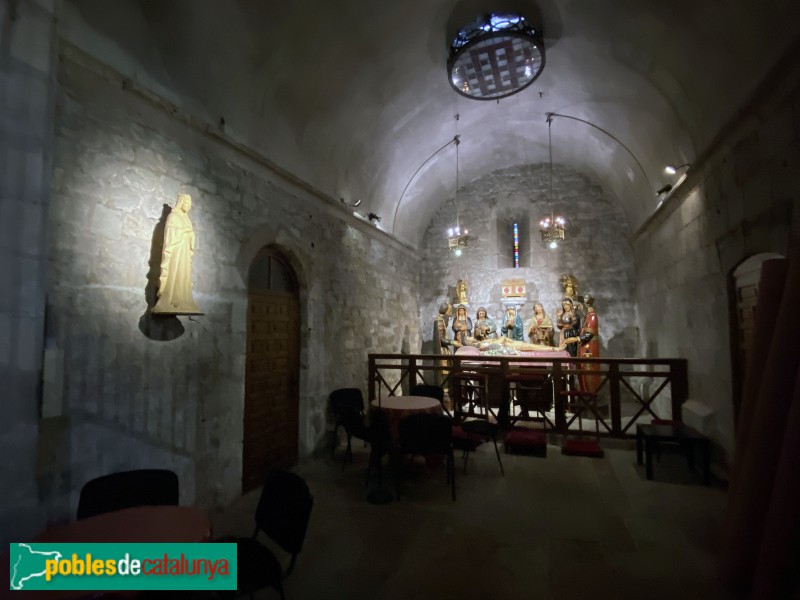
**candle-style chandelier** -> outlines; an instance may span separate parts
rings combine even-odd
[[[548,114],[547,118],[549,142],[549,179],[550,195],[549,199],[550,205],[550,215],[540,219],[539,224],[539,228],[543,243],[550,248],[554,249],[558,247],[558,242],[565,240],[565,231],[566,221],[563,216],[555,214],[554,210],[553,173],[552,135],[551,131],[552,119],[552,115]]]
[[[447,232],[448,240],[448,249],[457,257],[461,256],[463,248],[467,247],[469,239],[469,233],[466,228],[461,229],[459,219],[458,195],[459,181],[459,155],[460,135],[456,134],[453,141],[455,145],[456,161],[455,189],[454,200],[456,220],[455,227],[449,228]],[[459,118],[458,114],[455,115],[456,123],[456,131]]]

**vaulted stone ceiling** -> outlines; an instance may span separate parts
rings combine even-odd
[[[382,228],[417,246],[435,210],[455,191],[455,147],[449,146],[416,175],[401,201],[401,193],[422,163],[456,134],[455,113],[460,113],[460,182],[465,183],[497,168],[548,161],[546,112],[553,111],[585,119],[612,133],[629,147],[644,167],[648,179],[621,146],[599,131],[578,122],[557,118],[553,124],[553,159],[593,175],[621,203],[633,230],[654,211],[658,202],[653,189],[676,180],[663,174],[663,165],[691,162],[706,150],[719,130],[742,110],[759,83],[800,34],[800,20],[793,16],[794,1],[715,0],[540,0],[536,3],[511,0],[407,0],[398,3],[369,0],[296,0],[281,3],[256,0],[71,0],[64,6],[62,36],[144,84],[216,122],[224,116],[225,132],[255,147],[269,159],[335,199],[362,200],[359,210],[382,215]],[[545,31],[546,65],[541,77],[524,92],[496,102],[471,101],[453,92],[445,68],[451,34],[477,16],[492,11],[519,11]]]

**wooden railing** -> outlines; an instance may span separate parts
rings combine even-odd
[[[580,375],[587,374],[586,365],[590,365],[590,373],[599,377],[600,382],[596,388],[598,404],[589,411],[601,435],[620,438],[634,437],[636,421],[649,422],[652,418],[681,420],[681,407],[688,397],[688,378],[686,359],[626,359],[501,356],[394,354],[370,354],[368,392],[370,403],[380,404],[382,397],[408,394],[411,387],[417,384],[433,384],[447,386],[450,373],[464,371],[486,373],[489,377],[489,398],[495,404],[511,408],[507,376],[518,373],[533,372],[552,376],[554,424],[557,432],[562,434],[576,430],[576,422],[585,421],[586,410],[578,420],[578,413],[568,413],[569,390],[574,389]],[[644,393],[636,388],[635,379],[652,385],[653,393]]]

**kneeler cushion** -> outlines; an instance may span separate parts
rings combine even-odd
[[[564,441],[562,448],[562,453],[566,455],[585,456],[589,457],[600,458],[604,456],[604,452],[597,442],[595,440],[573,439],[569,439]]]
[[[509,450],[522,451],[546,451],[547,445],[547,439],[546,435],[543,431],[526,428],[513,428],[506,433],[504,445],[507,453]]]

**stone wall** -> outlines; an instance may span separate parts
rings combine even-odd
[[[636,297],[639,309],[643,348],[648,356],[680,356],[689,359],[690,398],[712,413],[703,419],[702,425],[724,452],[718,458],[731,461],[734,441],[729,300],[729,282],[735,267],[748,257],[761,252],[775,252],[785,256],[790,243],[796,243],[800,234],[800,179],[796,178],[800,167],[800,78],[795,67],[786,92],[787,82],[769,81],[770,96],[749,107],[747,120],[736,122],[714,152],[665,204],[663,208],[637,235],[634,247],[637,267]]]
[[[300,280],[301,323],[300,456],[313,452],[325,439],[327,395],[334,388],[348,386],[366,388],[368,352],[395,352],[419,345],[417,325],[419,277],[417,273],[418,257],[384,234],[262,163],[257,156],[225,142],[224,132],[209,133],[177,108],[132,89],[122,78],[73,49],[62,59],[54,176],[49,217],[53,233],[50,251],[49,296],[55,372],[63,374],[52,404],[63,403],[61,427],[52,427],[42,444],[52,459],[39,474],[49,491],[45,499],[52,517],[67,515],[74,510],[78,490],[87,479],[113,470],[158,466],[176,469],[182,481],[182,501],[208,506],[224,504],[240,493],[245,369],[246,273],[252,259],[267,244],[286,254]],[[155,321],[145,313],[159,261],[159,228],[179,191],[193,195],[191,217],[198,241],[193,266],[195,300],[206,315]]]
[[[567,239],[554,251],[543,246],[538,229],[539,218],[550,214],[548,165],[505,168],[463,186],[458,195],[459,223],[470,231],[471,239],[462,256],[457,257],[447,249],[446,230],[456,224],[454,199],[448,200],[434,217],[425,235],[424,248],[427,260],[422,283],[421,324],[424,340],[431,340],[433,319],[442,300],[453,302],[456,280],[464,278],[468,283],[469,314],[473,319],[478,306],[485,306],[493,320],[499,323],[502,314],[501,281],[518,277],[526,281],[528,301],[522,310],[526,339],[534,301],[541,301],[547,313],[553,318],[563,296],[560,280],[562,274],[574,274],[579,283],[579,294],[589,292],[596,298],[595,307],[599,317],[602,355],[610,357],[638,356],[635,303],[633,299],[634,275],[633,251],[628,242],[631,233],[623,211],[597,184],[583,174],[559,165],[553,167],[554,211],[567,217]],[[521,268],[513,269],[511,227],[515,219],[521,224]]]
[[[21,539],[44,524],[45,515],[38,505],[39,490],[35,476],[36,468],[45,315],[46,221],[52,154],[53,116],[56,65],[55,21],[60,4],[52,0],[0,2],[0,168],[0,335],[0,372],[2,417],[0,421],[0,528],[0,548],[14,539]]]

